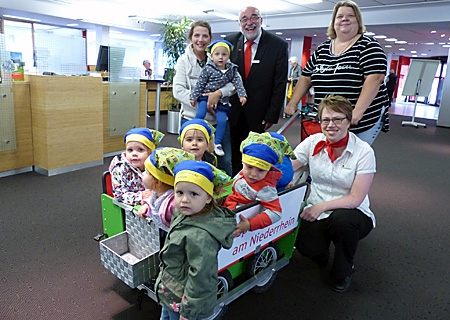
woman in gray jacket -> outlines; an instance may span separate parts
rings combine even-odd
[[[181,125],[185,122],[195,118],[197,108],[190,105],[190,95],[196,84],[203,68],[206,64],[208,57],[206,50],[212,39],[211,27],[207,21],[196,21],[191,24],[191,28],[188,37],[189,44],[186,48],[185,53],[179,58],[175,67],[175,75],[173,81],[173,95],[181,104]],[[216,107],[219,100],[222,96],[231,96],[234,92],[234,85],[228,84],[224,87],[208,94],[208,106],[209,112],[204,119],[216,126],[216,120],[212,108]],[[222,142],[222,147],[225,154],[223,157],[219,157],[218,162],[218,168],[224,170],[228,175],[232,175],[231,162],[231,141],[229,124],[227,123]]]

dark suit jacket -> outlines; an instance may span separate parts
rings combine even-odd
[[[261,124],[263,120],[270,123],[277,123],[284,103],[286,89],[288,65],[288,46],[286,42],[280,38],[262,29],[262,33],[254,60],[259,61],[259,63],[253,63],[250,70],[249,77],[245,80],[244,71],[244,37],[241,32],[227,36],[226,39],[234,46],[230,56],[231,61],[239,66],[239,70],[246,90],[248,99],[244,107],[240,106],[239,100],[235,94],[231,99],[232,107],[229,117],[231,127],[236,124],[240,116],[245,115],[249,127],[251,131],[262,132],[263,125]],[[241,114],[242,109],[245,111]]]

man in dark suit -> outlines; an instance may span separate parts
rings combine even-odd
[[[236,95],[232,96],[230,100],[232,105],[229,117],[232,141],[232,152],[233,174],[237,174],[242,167],[242,156],[239,149],[241,141],[245,139],[250,131],[261,133],[269,128],[278,121],[285,97],[288,65],[288,46],[285,41],[261,28],[262,20],[259,9],[252,7],[245,7],[239,13],[239,23],[241,32],[227,36],[226,40],[233,44],[233,49],[230,56],[231,61],[239,66],[239,70],[246,90],[248,99],[245,105],[241,106]],[[247,50],[250,45],[251,52]]]

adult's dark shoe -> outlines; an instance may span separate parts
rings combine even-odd
[[[354,274],[354,270],[353,270],[350,275],[342,279],[334,279],[333,282],[333,290],[337,292],[344,292],[348,291],[351,285],[353,276]]]

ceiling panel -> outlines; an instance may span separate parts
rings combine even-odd
[[[237,23],[203,13],[204,10],[213,9],[235,15],[243,5],[242,0],[230,0],[219,2],[215,0],[174,0],[166,1],[116,0],[0,0],[0,14],[11,12],[24,16],[28,15],[32,17],[41,16],[43,20],[58,25],[74,22],[78,22],[80,27],[93,28],[92,24],[86,23],[76,19],[101,20],[102,24],[136,27],[146,30],[137,34],[153,34],[159,32],[160,25],[155,23],[137,24],[129,15],[140,15],[152,18],[165,18],[172,19],[187,15],[194,20],[201,19],[210,21],[215,32],[222,34],[238,31]],[[392,48],[385,48],[386,53],[409,55],[412,50],[432,56],[448,55],[448,48],[443,48],[442,43],[450,44],[450,24],[448,17],[450,10],[450,1],[432,0],[358,0],[365,22],[372,21],[373,25],[366,25],[369,31],[406,41],[407,45],[392,44]],[[245,5],[254,5],[260,8],[265,22],[269,24],[266,29],[272,32],[283,32],[280,37],[294,39],[305,36],[312,36],[314,46],[326,39],[326,29],[331,17],[331,13],[337,1],[327,0],[317,4],[299,5],[286,0],[247,0]],[[442,10],[436,9],[436,14],[430,16],[430,23],[420,15],[420,8],[448,6],[446,17],[440,21],[436,22],[435,16],[442,14]],[[313,16],[320,20],[319,27],[311,28],[303,23]],[[418,10],[418,17],[405,17],[401,14],[406,8]],[[383,12],[396,12],[395,16],[398,21],[383,21]],[[366,19],[370,14],[381,12],[378,19]],[[378,40],[383,46],[388,44],[385,40]],[[283,22],[289,20],[295,22],[288,24]],[[414,24],[415,20],[426,21]],[[434,34],[429,32],[436,29]],[[405,47],[405,51],[398,50]]]

